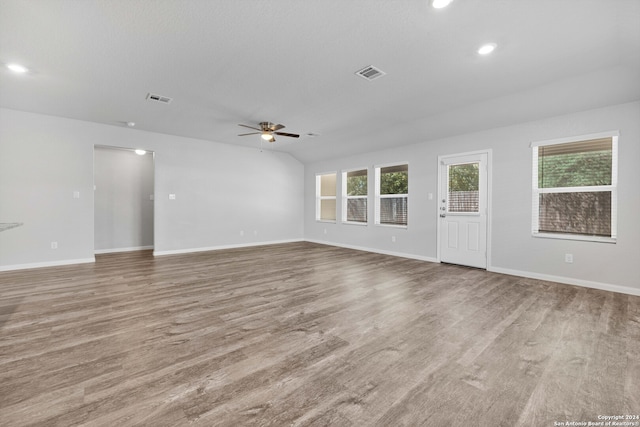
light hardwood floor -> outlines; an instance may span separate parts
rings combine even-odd
[[[100,255],[94,264],[0,273],[0,426],[130,426],[215,426],[555,426],[554,422],[597,421],[599,415],[640,414],[640,297],[625,295],[498,274],[468,268],[411,260],[309,243],[288,244],[153,258],[150,252]]]

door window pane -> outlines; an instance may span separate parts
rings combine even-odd
[[[451,212],[479,213],[479,163],[473,163],[450,165],[448,167],[448,211]]]

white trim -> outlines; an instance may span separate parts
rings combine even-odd
[[[372,248],[345,244],[326,241],[311,239],[305,239],[304,241],[312,243],[320,244],[362,251],[392,256],[417,260],[437,263],[438,262],[435,258],[412,254],[405,253]]]
[[[0,266],[0,271],[7,271],[28,269],[50,267],[65,266],[69,265],[91,263],[95,263],[95,257],[90,257],[92,258],[75,259],[44,262],[31,263]]]
[[[408,201],[410,181],[409,178],[409,168],[410,164],[407,160],[406,162],[398,162],[374,165],[374,219],[373,224],[377,226],[397,226],[405,228],[408,226],[408,219],[409,213],[407,210],[407,224],[399,225],[401,224],[393,224],[381,223],[380,217],[381,205],[381,199],[386,198],[404,198]],[[403,166],[407,165],[407,178],[408,182],[407,193],[403,194],[386,194],[384,195],[380,194],[381,188],[381,169],[384,168],[398,166]]]
[[[342,170],[341,175],[341,212],[340,219],[342,223],[353,223],[362,224],[366,225],[369,221],[369,184],[369,171],[368,166],[364,168],[359,168],[347,170]],[[361,171],[365,171],[367,180],[367,195],[349,196],[347,194],[347,177],[348,173],[353,172],[358,172]],[[348,199],[362,199],[366,200],[367,206],[366,212],[367,214],[367,221],[363,222],[357,221],[348,221],[347,218],[348,214],[347,210],[348,206]]]
[[[542,146],[550,145],[554,145],[567,143],[584,141],[612,137],[619,137],[620,135],[619,131],[615,130],[615,131],[602,132],[590,134],[567,137],[549,140],[537,141],[532,141],[529,146],[531,148]]]
[[[337,211],[338,205],[337,203],[338,199],[337,195],[338,175],[338,171],[333,171],[335,172],[319,173],[315,174],[316,188],[316,200],[315,217],[316,221],[337,221]],[[334,175],[335,177],[336,186],[335,190],[336,194],[333,196],[322,196],[321,194],[322,184],[321,186],[322,176]],[[336,208],[335,212],[336,216],[335,220],[325,219],[321,218],[322,213],[321,204],[321,200],[334,200],[336,204]]]
[[[615,238],[599,236],[582,235],[576,234],[550,233],[533,232],[531,237],[538,238],[543,238],[554,239],[567,240],[584,241],[606,243],[617,243],[617,239]]]
[[[357,171],[366,170],[368,175],[369,170],[369,166],[365,166],[361,167],[351,168],[341,170],[341,173],[355,172]]]
[[[532,192],[532,210],[531,215],[532,219],[531,228],[533,237],[597,242],[616,243],[617,235],[618,186],[618,145],[619,131],[614,131],[600,133],[531,143],[532,153],[532,180],[531,184]],[[601,139],[604,138],[611,138],[612,169],[610,185],[539,188],[538,176],[539,154],[538,148],[542,146],[555,145],[566,143],[572,143],[585,142],[594,139]],[[579,235],[556,233],[547,233],[539,231],[540,222],[539,213],[540,194],[579,193],[584,192],[611,192],[611,237],[592,236],[584,234]]]
[[[632,295],[640,296],[640,288],[631,287],[591,281],[561,276],[550,275],[546,274],[525,271],[509,269],[497,267],[489,267],[487,271],[504,274],[553,282],[595,289]]]
[[[385,168],[389,167],[398,166],[407,165],[407,168],[409,168],[410,162],[408,161],[398,161],[396,162],[386,163],[382,164],[378,164],[374,165],[374,169],[377,168]]]
[[[387,223],[379,223],[377,224],[373,224],[377,227],[387,227],[391,228],[408,229],[408,225],[397,224]]]
[[[104,249],[95,250],[94,253],[97,254],[105,254],[112,253],[127,252],[145,250],[154,249],[153,245],[149,246],[129,247],[122,248]]]
[[[611,192],[616,188],[611,185],[602,185],[598,186],[562,187],[554,187],[539,188],[537,189],[538,193],[543,194],[571,193],[604,192]]]
[[[270,241],[249,243],[237,244],[223,245],[207,247],[192,248],[161,251],[154,251],[152,255],[157,256],[184,254],[199,252],[214,251],[228,249],[263,246],[269,245],[300,242],[304,241],[304,239],[286,239],[284,240]]]
[[[367,222],[349,221],[343,221],[340,223],[347,225],[365,226],[367,226],[370,224]]]

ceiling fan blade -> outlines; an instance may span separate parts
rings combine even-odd
[[[242,124],[238,124],[238,126],[247,127],[245,128],[253,129],[258,131],[262,131],[262,129],[246,125]]]
[[[300,136],[297,134],[288,133],[280,132],[274,132],[275,135],[285,136],[290,137],[297,138]]]
[[[240,134],[237,136],[245,136],[250,135],[261,134],[261,132],[253,132],[251,133]]]
[[[269,128],[273,131],[277,131],[277,130],[285,128],[285,126],[281,124],[276,124],[278,125],[274,125]]]

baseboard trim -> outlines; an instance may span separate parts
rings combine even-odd
[[[175,250],[159,251],[154,250],[153,255],[158,256],[172,255],[185,254],[198,252],[215,251],[227,249],[232,249],[279,244],[301,242],[305,240],[301,239],[287,239],[285,240],[270,241],[260,242],[255,242],[243,244],[236,244],[215,246],[184,249]]]
[[[498,267],[491,267],[486,270],[489,271],[504,274],[548,281],[564,284],[572,285],[601,290],[632,295],[636,296],[640,296],[640,289],[626,286],[616,285],[579,279],[561,276],[550,275],[546,274],[525,271],[509,269]]]
[[[155,249],[153,245],[149,246],[129,247],[123,248],[105,249],[95,250],[94,253],[97,254],[106,254],[110,253],[127,252],[145,250]]]
[[[95,257],[92,258],[74,259],[45,262],[31,263],[0,266],[0,271],[8,271],[39,268],[50,267],[64,266],[76,264],[95,263]]]
[[[346,244],[310,239],[305,239],[307,242],[339,247],[350,249],[363,251],[399,257],[437,263],[439,261],[435,258],[429,257],[405,253],[401,252],[389,251],[380,249],[358,246]]]
[[[572,285],[601,290],[637,296],[640,296],[640,289],[631,287],[584,280],[567,277],[544,274],[518,270],[495,267],[488,267],[487,271],[515,276],[542,280],[564,284]],[[383,250],[346,244],[344,244],[312,239],[305,239],[307,242],[339,247],[376,253],[437,263],[440,262],[435,258]]]

